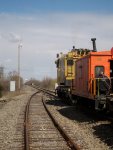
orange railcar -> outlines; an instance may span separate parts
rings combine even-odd
[[[113,85],[112,79],[113,77],[113,49],[110,51],[92,52],[85,56],[77,60],[75,64],[76,71],[75,75],[75,79],[73,80],[72,87],[72,95],[84,98],[87,98],[91,100],[95,100],[95,108],[98,109],[101,104],[104,107],[106,107],[108,102],[109,104],[110,105],[113,100],[112,94],[113,92],[113,86],[110,87],[109,92],[109,94],[105,93],[104,94],[100,92],[99,88],[100,84],[100,80],[99,75],[100,71],[104,72],[107,78],[105,80],[106,83],[103,84],[107,84],[106,80],[109,80],[110,84],[111,85]]]

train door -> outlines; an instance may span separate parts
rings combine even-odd
[[[66,66],[67,66],[66,70],[66,74],[65,74],[67,78],[66,83],[67,86],[72,86],[72,80],[74,76],[74,63],[73,59],[69,58],[71,59],[67,59],[67,63]]]
[[[73,59],[68,59],[67,62],[67,76],[71,78],[73,77],[73,66],[74,64]]]
[[[113,94],[113,60],[110,60],[110,72],[111,84],[111,88]]]

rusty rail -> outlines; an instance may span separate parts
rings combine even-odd
[[[41,91],[52,96],[57,97],[50,91],[45,89],[39,88],[36,86],[31,86],[33,87],[38,90],[39,90],[39,91],[33,94],[30,98],[26,106],[25,114],[24,129],[24,136],[25,146],[25,150],[30,150],[29,143],[29,131],[28,133],[29,129],[29,123],[28,119],[29,111],[29,107],[32,97]],[[73,150],[79,150],[81,149],[80,146],[77,145],[65,131],[59,124],[50,112],[46,105],[46,104],[43,99],[42,97],[43,106],[44,104],[45,109],[50,117],[52,121],[63,137],[67,143],[68,146]]]
[[[26,106],[25,110],[24,123],[24,149],[26,150],[30,150],[29,143],[29,131],[28,133],[29,129],[29,123],[28,118],[29,112],[29,108],[32,97],[36,95],[36,94],[40,92],[40,91],[36,92],[30,97],[30,98]]]
[[[45,103],[42,97],[42,101],[45,108],[48,114],[52,120],[54,124],[61,134],[67,143],[68,146],[73,150],[80,150],[81,149],[71,138],[65,131],[58,123],[51,113],[50,112]],[[39,88],[40,90],[41,91],[52,96],[57,97],[53,94],[54,93],[50,91],[42,88],[40,88],[36,86],[33,87],[37,89]]]
[[[68,146],[73,150],[80,150],[80,147],[76,144],[75,144],[71,138],[70,136],[69,138],[69,136],[65,131],[58,123],[51,113],[50,112],[45,103],[42,97],[42,101],[45,108],[48,114],[52,120],[52,121],[63,137],[67,143]]]

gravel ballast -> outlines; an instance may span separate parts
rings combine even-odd
[[[45,98],[49,109],[52,113],[53,115],[62,127],[68,132],[69,129],[71,138],[72,137],[74,137],[75,142],[77,142],[81,144],[83,149],[92,150],[109,150],[113,149],[113,141],[112,143],[113,137],[113,130],[110,122],[108,121],[104,121],[98,120],[96,121],[90,118],[84,114],[77,110],[75,106],[66,106],[65,104],[58,100],[50,100],[48,97],[47,99]]]
[[[22,107],[26,104],[30,96],[31,95],[36,91],[32,89],[31,88],[26,86],[23,90],[21,95],[21,92],[19,96],[16,96],[11,98],[9,97],[10,100],[8,102],[8,97],[5,103],[4,101],[4,105],[2,100],[2,102],[0,102],[1,103],[0,114],[0,150],[6,150],[10,149],[10,146],[13,145],[13,138],[15,134],[19,115],[21,112]]]

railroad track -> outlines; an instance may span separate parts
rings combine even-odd
[[[36,95],[41,91],[42,91],[48,94],[53,95],[50,91],[43,89],[38,89],[39,91],[32,95],[26,107],[25,116],[25,126],[24,130],[25,140],[25,148],[26,150],[33,149],[49,149],[47,150],[53,149],[58,150],[62,149],[62,150],[66,149],[70,149],[77,150],[81,148],[76,144],[73,141],[65,131],[57,122],[51,114],[42,98],[42,96]]]
[[[54,90],[50,90],[43,88],[41,88],[35,85],[30,86],[32,87],[43,92],[52,96],[55,96],[55,91]]]
[[[37,88],[37,92],[31,96],[28,103],[27,102],[25,118],[24,123],[24,132],[23,129],[23,123],[22,123],[24,115],[24,109],[20,117],[19,121],[21,121],[22,122],[18,124],[18,130],[15,141],[15,147],[14,144],[12,149],[19,150],[23,149],[26,150],[32,149],[33,150],[38,149],[45,150],[55,150],[78,149],[83,149],[86,147],[87,150],[87,145],[85,146],[80,140],[76,138],[76,132],[78,131],[74,131],[74,135],[72,130],[73,129],[65,126],[67,125],[59,125],[55,119],[54,118],[55,115],[53,116],[46,106],[47,101],[45,102],[43,97],[42,99],[42,93],[47,93],[47,95],[51,95],[52,100],[53,99],[52,96],[55,96],[54,92],[49,91],[44,89],[40,89],[40,88],[35,87],[33,88]],[[22,137],[24,134],[24,138]],[[49,114],[50,116],[50,117],[48,116]],[[55,128],[57,127],[58,129]],[[53,123],[54,121],[54,125]]]
[[[94,115],[93,115],[93,112],[91,113],[91,110],[89,111],[89,114],[92,114],[92,118],[93,118],[93,116],[94,116],[94,118],[96,118],[99,119],[100,118],[100,119],[104,119],[105,121],[111,122],[111,124],[113,124],[113,118],[112,115],[110,116],[104,113],[100,113],[98,112],[98,113],[95,112]],[[43,89],[42,88],[39,88],[39,89],[41,89],[41,91],[42,91],[47,94],[53,96],[54,98],[59,98],[55,95],[55,92],[49,90]],[[34,88],[37,88],[38,89],[38,87],[37,86],[34,86]],[[91,118],[91,115],[90,115]],[[69,137],[69,138],[71,138]],[[79,146],[79,147],[81,147]],[[87,113],[88,114],[88,113]],[[67,135],[68,136],[68,135]],[[73,142],[74,143],[74,142]],[[75,142],[76,143],[76,142]],[[79,144],[78,144],[79,145]]]
[[[49,90],[42,88],[38,87],[35,85],[31,87],[34,87],[32,88],[39,89],[43,92],[50,95],[55,97],[56,98],[58,97],[55,95],[55,91]],[[113,117],[105,114],[103,115],[99,113],[98,114],[97,116],[102,117],[105,119],[107,119],[109,121],[113,122]]]

